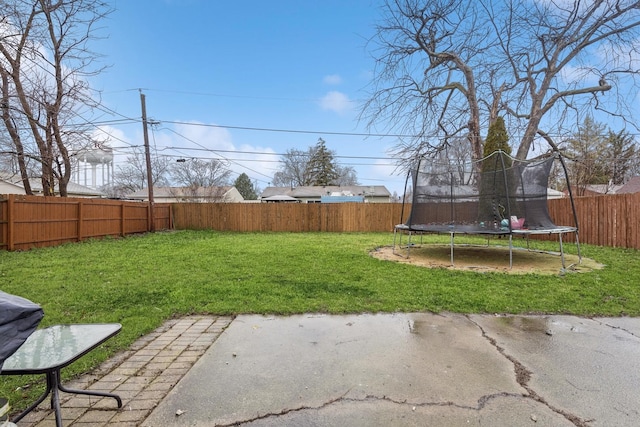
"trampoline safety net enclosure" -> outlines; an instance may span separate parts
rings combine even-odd
[[[432,158],[422,157],[411,171],[413,190],[411,209],[406,222],[395,226],[394,239],[394,252],[396,247],[396,235],[400,232],[400,246],[403,234],[409,234],[408,251],[411,245],[411,235],[415,233],[447,233],[451,235],[451,263],[453,264],[454,235],[461,234],[509,236],[510,267],[512,262],[512,236],[517,235],[527,236],[533,234],[558,234],[562,261],[564,268],[564,252],[562,246],[562,234],[575,233],[579,251],[577,215],[571,194],[566,166],[559,152],[529,160],[518,160],[501,151],[497,151],[478,162],[455,161],[443,155]],[[567,186],[573,212],[574,225],[556,225],[550,217],[547,205],[547,193],[549,178],[554,162],[558,162]]]

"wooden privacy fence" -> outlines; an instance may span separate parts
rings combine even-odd
[[[364,203],[320,204],[304,204],[274,203],[252,204],[239,203],[231,204],[218,203],[214,204],[181,204],[173,204],[175,229],[209,229],[223,231],[275,231],[303,232],[308,231],[349,232],[392,232],[395,224],[407,221],[411,206],[397,203],[386,204]],[[619,247],[640,249],[640,193],[633,194],[581,197],[574,199],[578,220],[580,242],[602,246]],[[548,200],[550,215],[556,225],[575,226],[570,200],[565,198]],[[536,235],[531,238],[557,240],[558,235],[540,236]],[[572,232],[570,236],[565,236],[565,241],[575,241],[575,236]]]
[[[26,250],[36,247],[51,246],[93,238],[109,236],[119,236],[150,231],[149,207],[147,203],[97,199],[48,197],[15,195],[0,196],[0,249],[13,250]],[[171,228],[171,204],[155,204],[154,209],[154,224],[156,230]]]
[[[580,242],[601,246],[628,248],[640,249],[640,192],[631,194],[607,195],[596,196],[578,197],[574,199],[578,218]],[[556,224],[563,225],[573,225],[573,217],[570,200],[565,198],[550,200],[548,203],[550,215]]]
[[[405,221],[411,208],[398,203],[347,203],[325,204],[253,203],[176,203],[172,204],[156,204],[154,210],[155,229],[208,229],[222,231],[257,232],[392,232],[395,225]],[[9,195],[0,197],[0,249],[19,250],[107,236],[117,236],[150,231],[148,205],[144,203],[93,199],[81,199]],[[575,202],[578,215],[580,241],[594,245],[640,249],[640,193],[576,198]],[[557,225],[574,225],[570,201],[566,199],[555,199],[548,202],[550,215]],[[558,236],[548,236],[554,240]]]
[[[222,231],[263,232],[315,232],[319,231],[330,232],[391,232],[394,226],[400,219],[402,205],[397,203],[312,203],[308,204],[292,203],[177,203],[173,205],[174,225],[175,229],[209,229]]]

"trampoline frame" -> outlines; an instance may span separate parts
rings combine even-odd
[[[575,233],[578,256],[578,265],[582,260],[577,227],[557,227],[553,229],[523,230],[514,230],[508,231],[504,230],[490,231],[475,230],[463,231],[453,228],[448,231],[433,227],[416,225],[410,227],[404,224],[399,224],[394,227],[393,253],[397,255],[396,248],[402,246],[402,235],[407,233],[408,237],[406,247],[406,258],[410,258],[410,250],[412,246],[411,237],[415,234],[421,235],[428,234],[450,234],[450,258],[451,266],[455,266],[454,259],[455,235],[460,234],[486,236],[488,240],[489,237],[504,236],[508,237],[509,259],[509,268],[513,268],[513,236],[524,236],[527,240],[527,250],[529,250],[529,235],[547,235],[556,234],[558,235],[562,268],[567,269],[566,265],[564,251],[563,234]]]

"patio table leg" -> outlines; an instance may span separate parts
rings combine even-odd
[[[51,383],[51,407],[54,411],[56,422],[56,427],[63,427],[62,420],[60,405],[60,399],[58,390],[60,382],[60,374],[59,370],[47,373],[47,381]]]
[[[59,391],[67,393],[88,395],[114,398],[116,400],[118,409],[122,407],[122,400],[118,395],[105,392],[69,389],[63,386],[60,379],[60,370],[55,370],[46,373],[46,389],[43,395],[34,403],[11,421],[16,423],[33,410],[51,393],[51,409],[54,410],[57,427],[63,427],[61,412]]]
[[[87,395],[95,396],[108,397],[115,399],[117,403],[117,407],[120,408],[122,407],[122,400],[118,395],[111,393],[95,391],[85,390],[81,390],[69,389],[65,387],[58,380],[57,384],[57,388],[62,391],[67,393]],[[59,377],[59,371],[58,374]]]
[[[12,420],[13,423],[17,423],[19,421],[30,412],[36,408],[40,403],[44,401],[51,391],[52,389],[52,384],[48,375],[47,374],[46,385],[46,389],[44,393],[31,405]]]

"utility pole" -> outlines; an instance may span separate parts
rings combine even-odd
[[[145,151],[147,175],[148,194],[149,212],[148,219],[149,217],[149,231],[155,231],[155,225],[153,189],[153,185],[151,161],[149,146],[146,110],[145,96],[140,89],[140,94],[142,113],[142,119]]]

